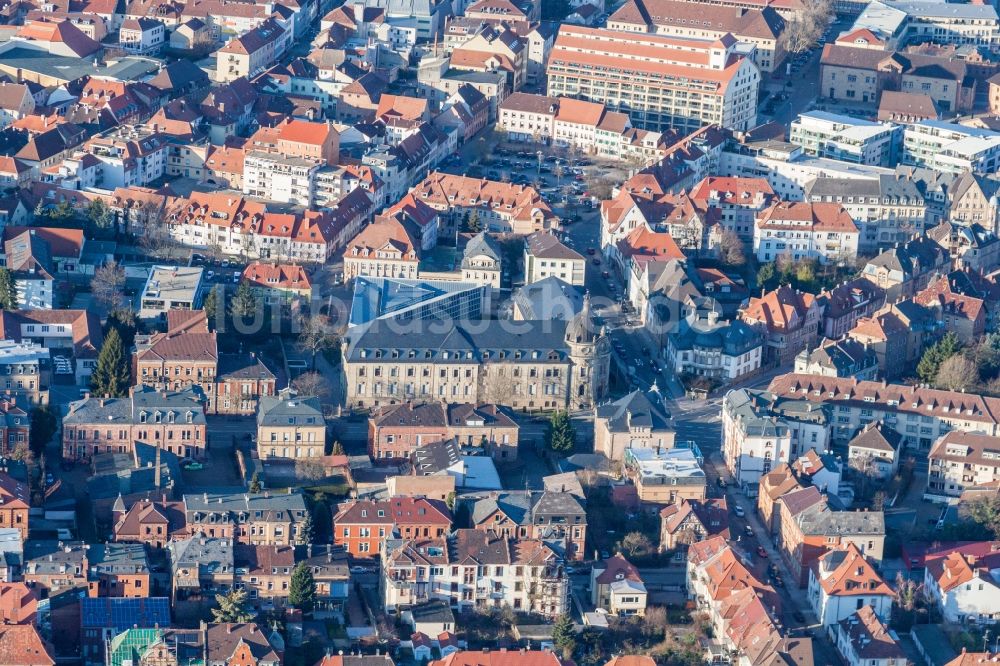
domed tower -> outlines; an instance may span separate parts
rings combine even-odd
[[[603,328],[595,330],[591,308],[589,291],[584,296],[582,310],[567,324],[565,338],[572,364],[568,388],[570,409],[590,409],[598,401],[603,399],[608,390],[610,359],[610,346]]]

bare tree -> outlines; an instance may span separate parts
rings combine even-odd
[[[124,290],[126,279],[124,267],[113,260],[96,269],[91,282],[91,289],[94,299],[107,310],[115,309],[121,306],[124,295]]]
[[[719,258],[725,265],[734,267],[745,265],[746,259],[743,244],[737,234],[731,230],[727,230],[722,233],[719,241],[718,250]]]
[[[327,318],[321,314],[301,318],[301,330],[298,337],[297,346],[300,350],[311,354],[312,360],[312,371],[316,370],[316,355],[336,345],[336,336]]]
[[[299,376],[291,382],[292,387],[301,396],[314,396],[320,399],[321,402],[328,400],[330,395],[329,382],[321,374],[314,372],[308,372]]]
[[[148,199],[133,210],[131,216],[134,228],[140,235],[139,244],[148,255],[155,256],[161,255],[170,244],[169,225],[167,221],[163,203]]]
[[[307,458],[295,459],[295,473],[297,478],[313,481],[317,481],[326,478],[326,471],[323,465],[318,461]]]
[[[935,382],[938,387],[949,390],[967,390],[975,384],[978,374],[975,363],[963,354],[955,354],[942,362],[938,371]]]
[[[814,46],[829,24],[833,15],[833,0],[807,0],[802,10],[793,18],[786,22],[784,30],[779,38],[785,51],[795,54],[801,53]]]

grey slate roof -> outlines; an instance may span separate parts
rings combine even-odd
[[[741,320],[712,322],[700,319],[693,322],[688,319],[680,321],[677,332],[671,335],[671,342],[676,349],[682,350],[701,349],[720,350],[728,356],[738,356],[763,345],[764,341],[762,334],[752,328]]]
[[[450,323],[432,326],[420,321],[404,324],[376,320],[359,332],[353,332],[345,358],[350,362],[369,361],[379,358],[391,359],[395,362],[425,363],[446,360],[450,363],[480,364],[484,361],[483,352],[489,352],[491,360],[498,358],[501,350],[514,359],[519,351],[523,360],[532,359],[534,352],[538,352],[537,362],[547,361],[550,352],[555,354],[551,361],[562,362],[569,353],[564,338],[566,322],[554,321],[513,321],[489,320],[477,322],[475,327]],[[398,358],[392,358],[393,351],[398,352]],[[410,349],[416,353],[409,357]]]
[[[260,397],[257,419],[258,425],[269,426],[309,426],[324,425],[322,410],[318,397],[301,397],[293,396],[287,391],[278,396],[264,396]]]
[[[167,546],[171,568],[176,579],[178,568],[197,568],[200,574],[210,575],[216,573],[232,573],[234,569],[234,553],[232,541],[228,539],[199,537],[192,537],[187,539],[171,541]]]
[[[670,429],[670,416],[664,405],[663,398],[658,389],[645,392],[637,389],[617,400],[597,406],[596,411],[596,417],[607,421],[607,428],[612,432],[629,432],[629,424],[647,426],[654,431]]]
[[[500,261],[502,255],[502,251],[499,245],[490,235],[483,231],[478,234],[468,241],[463,254],[463,267],[469,258],[480,255],[485,255],[490,257],[495,260]]]
[[[94,396],[70,403],[69,412],[64,418],[64,423],[77,424],[90,424],[94,423],[111,424],[140,423],[143,413],[151,423],[158,412],[165,423],[172,413],[178,423],[184,423],[190,413],[190,422],[194,424],[205,424],[205,416],[200,392],[190,388],[177,391],[158,391],[148,385],[141,385],[134,388],[131,398],[120,398],[102,399]]]
[[[549,276],[539,281],[522,286],[515,291],[512,298],[525,319],[550,319],[569,320],[582,310],[583,300],[582,290],[578,287],[573,286],[554,276]]]
[[[265,493],[251,493],[185,494],[183,498],[186,516],[189,523],[206,521],[193,518],[203,518],[208,515],[216,515],[216,522],[279,521],[289,520],[289,513],[293,522],[304,518],[306,510],[304,498],[301,492],[271,494]]]

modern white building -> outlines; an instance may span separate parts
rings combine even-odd
[[[247,153],[245,157],[243,179],[243,192],[257,198],[304,206],[312,206],[314,202],[316,174],[322,168],[318,160],[267,152],[253,151]]]
[[[801,146],[806,154],[860,164],[875,166],[891,166],[895,156],[895,146],[901,135],[901,127],[888,123],[870,121],[823,111],[810,111],[799,115],[790,125],[790,141]]]
[[[737,389],[727,393],[723,400],[722,421],[723,455],[729,472],[741,486],[751,488],[757,485],[761,477],[779,464],[791,462],[811,449],[820,454],[827,452],[831,421],[826,407],[802,400],[780,398],[769,392],[746,389]]]
[[[157,265],[152,267],[140,297],[139,319],[149,319],[164,315],[171,310],[190,310],[199,308],[202,300],[202,289],[203,271],[202,267],[190,267]]]
[[[536,232],[525,239],[524,257],[525,285],[537,282],[549,277],[556,277],[573,286],[584,286],[586,259],[576,251],[564,244],[553,234],[546,232]]]
[[[967,171],[987,173],[995,173],[1000,167],[1000,133],[991,130],[932,120],[926,120],[906,126],[903,133],[903,148],[901,159],[903,163],[926,167],[945,172],[959,174]]]
[[[1000,48],[1000,26],[996,9],[992,4],[952,3],[939,0],[882,0],[869,3],[855,21],[851,31],[866,29],[876,34],[884,36],[900,49],[908,44],[929,42],[938,44],[962,46],[972,45],[996,51]]]

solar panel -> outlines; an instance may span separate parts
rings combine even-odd
[[[119,632],[136,626],[140,628],[151,628],[155,626],[166,627],[170,625],[170,608],[169,599],[164,597],[153,597],[149,598],[85,598],[81,600],[81,618],[83,627],[96,627],[113,628]]]

